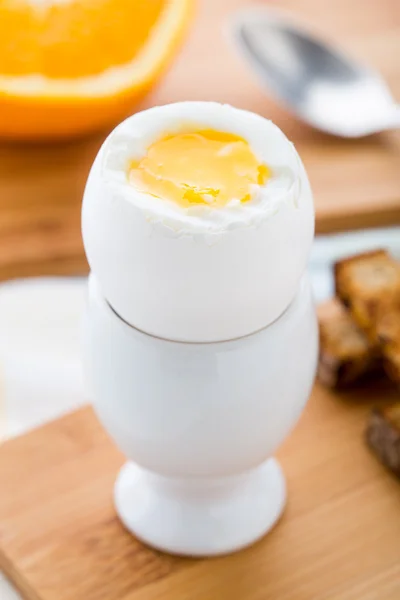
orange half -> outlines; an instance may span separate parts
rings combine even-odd
[[[0,0],[0,137],[32,139],[71,136],[96,129],[121,119],[126,116],[157,80],[174,55],[190,16],[194,0]]]

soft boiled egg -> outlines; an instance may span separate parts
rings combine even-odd
[[[171,340],[190,342],[207,342],[227,340],[250,334],[267,326],[282,314],[293,299],[305,267],[314,232],[314,216],[312,196],[306,173],[294,146],[272,122],[253,113],[213,102],[183,102],[150,109],[134,115],[119,125],[105,141],[92,167],[84,196],[82,222],[84,243],[89,262],[106,300],[123,320],[146,333]]]

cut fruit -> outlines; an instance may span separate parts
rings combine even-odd
[[[155,83],[175,52],[189,19],[194,0],[42,0],[0,0],[0,136],[26,139],[70,136],[96,129],[121,119],[131,112],[135,104]]]

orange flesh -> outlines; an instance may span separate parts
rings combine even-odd
[[[75,0],[52,5],[31,3],[21,0],[0,0],[0,51],[2,75],[17,76],[31,74],[38,74],[50,78],[75,78],[98,74],[113,66],[122,65],[130,61],[140,52],[166,4],[167,0]]]
[[[130,183],[141,191],[157,197],[171,201],[183,207],[187,207],[200,204],[216,207],[222,207],[235,199],[243,203],[250,201],[256,186],[263,185],[270,176],[270,169],[258,161],[246,140],[233,134],[209,130],[198,131],[198,132],[169,135],[155,142],[148,148],[146,156],[137,161],[132,161],[128,175]]]

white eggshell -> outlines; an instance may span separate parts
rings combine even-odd
[[[234,339],[262,329],[280,316],[294,298],[301,276],[304,271],[314,232],[314,213],[312,196],[306,173],[294,147],[276,126],[260,116],[225,105],[203,102],[186,102],[152,109],[134,115],[117,127],[104,143],[91,170],[84,197],[82,219],[83,238],[89,263],[101,286],[103,294],[117,314],[131,325],[149,334],[171,340],[190,342],[210,342]],[[257,157],[272,169],[272,178],[260,192],[258,198],[238,207],[187,209],[176,207],[164,200],[151,198],[138,192],[127,180],[127,166],[130,159],[143,155],[149,143],[168,132],[177,131],[188,123],[194,128],[206,127],[238,134],[247,140]]]

